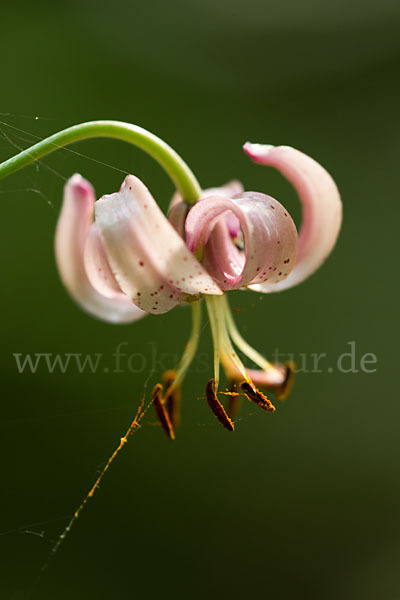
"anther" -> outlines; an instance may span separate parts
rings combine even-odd
[[[248,399],[267,412],[275,412],[275,406],[270,402],[268,398],[253,385],[247,381],[243,381],[240,385],[243,392]]]
[[[165,402],[166,406],[172,425],[174,428],[178,426],[180,421],[181,389],[180,385],[178,385],[169,392],[169,390],[174,382],[176,378],[177,372],[174,370],[167,370],[163,375],[163,381],[165,388]]]
[[[157,384],[154,388],[152,394],[153,404],[159,421],[165,433],[169,439],[174,440],[175,436],[173,426],[163,400],[162,395],[162,384]]]
[[[218,420],[226,429],[230,431],[234,431],[234,425],[217,396],[215,389],[215,379],[210,379],[207,384],[206,389],[206,396],[208,404],[210,408]]]
[[[285,378],[283,382],[277,390],[276,395],[277,400],[284,400],[289,394],[293,385],[294,381],[296,366],[294,362],[289,361],[285,363],[286,371]]]

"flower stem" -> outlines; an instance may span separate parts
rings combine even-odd
[[[116,121],[102,120],[84,123],[67,128],[44,139],[0,164],[0,179],[5,177],[34,162],[44,156],[56,150],[72,143],[86,139],[102,137],[118,139],[133,144],[146,152],[159,163],[172,180],[186,202],[192,204],[198,199],[201,193],[200,185],[191,170],[177,153],[167,144],[155,135],[140,127],[132,124]]]

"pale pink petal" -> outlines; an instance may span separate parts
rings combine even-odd
[[[205,189],[201,197],[215,196],[219,196],[229,198],[240,194],[244,192],[244,188],[241,182],[237,180],[232,180],[222,186]]]
[[[180,193],[175,191],[170,204],[168,214],[168,218],[178,233],[184,238],[185,236],[185,220],[190,207],[187,203],[183,202]],[[202,197],[215,196],[221,196],[229,198],[235,195],[242,193],[244,189],[241,183],[237,180],[233,180],[220,187],[209,188],[203,191]],[[228,213],[226,218],[231,237],[236,237],[240,231],[240,225],[238,220],[232,213]]]
[[[172,225],[179,235],[183,238],[185,237],[185,222],[190,206],[186,202],[180,201],[175,203],[171,205],[168,215],[168,219]]]
[[[204,239],[203,258],[202,263],[208,271],[224,290],[230,289],[241,285],[237,283],[243,271],[245,263],[245,253],[237,248],[233,241],[228,224],[228,218],[231,214],[239,223],[239,232],[240,230],[240,223],[236,216],[229,212],[218,218],[206,235]],[[230,277],[226,275],[230,273]]]
[[[242,193],[244,190],[243,185],[238,180],[233,180],[222,186],[210,188],[203,190],[201,197],[216,196],[231,197],[238,194]],[[175,192],[171,200],[169,208],[169,213],[173,207],[182,202],[182,197],[179,192]]]
[[[329,173],[317,162],[303,153],[289,146],[273,146],[245,143],[244,148],[245,152],[257,163],[275,167],[286,177],[296,190],[302,203],[303,215],[299,238],[299,251],[296,265],[288,278],[276,285],[270,285],[270,282],[256,285],[252,289],[262,292],[271,292],[284,290],[300,283],[318,269],[330,253],[335,245],[342,221],[342,205],[337,187]]]
[[[95,199],[93,188],[88,181],[77,174],[68,180],[64,190],[64,199],[55,234],[55,251],[57,264],[62,281],[74,300],[85,310],[96,317],[114,323],[127,323],[142,317],[145,313],[137,308],[120,290],[111,287],[106,296],[94,286],[88,276],[85,265],[85,247],[88,233],[92,224]]]
[[[275,283],[284,279],[288,274],[295,263],[297,250],[297,233],[293,220],[281,204],[269,196],[255,192],[246,192],[234,198],[228,198],[217,196],[202,199],[192,207],[186,220],[186,243],[193,253],[204,243],[204,258],[207,269],[223,289],[231,289],[265,281]],[[231,212],[239,221],[244,238],[245,249],[244,253],[238,250],[232,241],[225,217]]]
[[[228,212],[225,218],[225,221],[228,229],[229,235],[233,238],[235,238],[239,236],[241,230],[240,227],[240,222],[238,218],[231,212]]]
[[[112,271],[121,289],[143,310],[156,314],[167,312],[175,306],[201,294],[221,295],[222,291],[203,267],[188,249],[182,239],[160,209],[147,188],[138,178],[128,175],[120,192],[103,197],[96,202],[95,209],[96,219]]]
[[[274,365],[269,369],[265,370],[257,369],[247,369],[247,373],[253,383],[257,386],[269,388],[279,387],[284,383],[286,376],[287,369],[282,365]]]
[[[283,385],[287,376],[287,369],[283,364],[276,363],[266,370],[258,369],[252,369],[246,368],[247,375],[251,380],[253,384],[259,387],[270,388],[268,389],[278,388]],[[224,365],[225,371],[228,379],[234,382],[239,382],[243,381],[243,374],[236,367],[236,366],[230,363],[228,369],[226,364]]]
[[[107,297],[114,297],[115,293],[122,293],[120,288],[113,274],[109,264],[98,227],[96,223],[92,223],[88,231],[86,238],[84,252],[84,261],[86,272],[91,283],[97,291]]]

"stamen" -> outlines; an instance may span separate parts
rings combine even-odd
[[[296,368],[296,366],[294,362],[289,361],[285,363],[286,371],[285,379],[281,385],[277,390],[276,394],[276,398],[281,401],[285,399],[289,394],[293,385]]]
[[[213,308],[212,298],[206,298],[206,304],[208,312],[213,342],[213,347],[214,353],[213,357],[214,363],[214,375],[215,385],[218,389],[219,382],[220,356],[220,336],[217,323],[215,312]]]
[[[259,391],[254,385],[250,384],[246,381],[243,381],[240,385],[243,392],[248,399],[267,412],[275,412],[275,407],[262,392]]]
[[[191,333],[183,354],[177,371],[173,381],[170,384],[170,394],[181,384],[190,365],[196,353],[200,336],[201,324],[201,301],[196,301],[191,304],[192,314],[192,326]]]
[[[251,383],[251,381],[243,364],[233,347],[228,333],[226,321],[226,312],[225,308],[224,297],[210,297],[206,299],[208,311],[209,309],[210,323],[214,319],[217,334],[214,340],[214,350],[217,342],[219,351],[219,357],[223,365],[225,372],[230,372],[232,365],[240,373],[245,380]],[[218,385],[218,379],[216,378],[217,383]]]
[[[226,429],[230,431],[234,431],[234,425],[217,396],[215,389],[215,379],[210,379],[207,384],[206,389],[206,396],[208,404],[214,414],[218,420]]]
[[[178,370],[169,370],[164,373],[163,380],[165,387],[165,393],[163,396],[163,385],[157,384],[153,391],[153,400],[156,413],[159,421],[169,439],[175,440],[174,427],[179,424],[180,416],[181,390],[180,386],[196,352],[200,335],[201,319],[201,306],[199,301],[192,303],[192,327],[191,334],[180,362]]]
[[[181,391],[180,385],[171,386],[175,381],[177,374],[176,370],[167,370],[163,375],[163,380],[165,387],[165,400],[166,406],[171,423],[174,428],[178,427],[180,420]]]
[[[156,413],[159,421],[164,431],[169,439],[174,440],[175,436],[173,426],[163,400],[162,395],[162,384],[157,384],[154,388],[152,394],[152,398]]]
[[[226,322],[229,334],[232,340],[241,351],[265,372],[278,371],[277,366],[272,364],[268,361],[258,352],[248,344],[241,335],[234,321],[226,296],[220,298],[225,306],[225,314]],[[268,387],[275,388],[277,400],[282,400],[287,397],[293,384],[295,369],[295,365],[291,362],[285,363],[286,369],[285,379],[281,385],[275,387],[273,383]],[[246,380],[248,384],[247,389],[252,396],[251,400],[257,403],[266,410],[272,411],[272,408],[266,408],[266,406],[272,405],[267,398],[267,404],[260,397],[266,398],[255,388],[251,381]],[[256,401],[256,395],[252,390],[254,388],[260,396]]]
[[[265,371],[274,367],[271,363],[264,358],[260,353],[250,346],[240,333],[233,318],[228,301],[225,295],[222,300],[225,306],[225,317],[230,337],[238,349],[263,370]]]

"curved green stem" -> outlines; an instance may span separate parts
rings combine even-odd
[[[140,127],[127,123],[116,121],[101,120],[89,122],[73,126],[63,130],[39,142],[0,164],[0,179],[5,177],[30,164],[57,149],[78,141],[91,138],[104,137],[118,139],[133,144],[146,152],[160,164],[170,177],[186,202],[192,204],[198,199],[201,193],[200,185],[191,170],[177,153],[167,144],[155,135]]]

